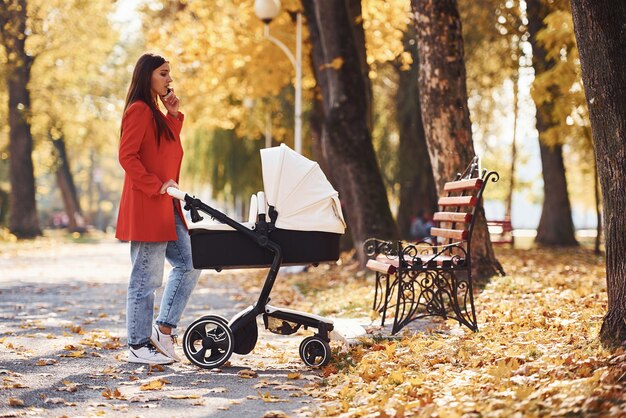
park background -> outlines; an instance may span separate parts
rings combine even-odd
[[[263,37],[263,25],[246,2],[216,2],[211,5],[188,2],[145,2],[129,0],[117,2],[48,2],[40,7],[27,1],[33,32],[25,45],[34,59],[31,77],[33,151],[39,219],[44,228],[68,222],[57,176],[61,165],[67,164],[83,223],[102,230],[113,230],[123,174],[115,158],[123,103],[133,64],[143,51],[159,52],[171,61],[175,87],[187,117],[182,135],[186,153],[182,177],[183,187],[203,198],[214,198],[227,213],[242,216],[250,193],[261,189],[258,149],[284,142],[293,148],[293,69],[286,55]],[[532,53],[525,15],[516,1],[459,2],[464,31],[469,100],[475,149],[485,167],[496,170],[504,180],[487,192],[486,210],[488,219],[510,218],[515,229],[535,231],[542,213],[543,183],[535,105],[531,91],[539,101],[554,84],[559,90],[554,120],[543,141],[562,148],[574,226],[593,236],[597,221],[593,190],[595,179],[592,148],[568,2],[552,2],[539,38],[559,56],[550,72],[533,83]],[[408,1],[367,1],[363,3],[363,21],[373,94],[373,141],[393,212],[397,214],[402,176],[398,162],[400,132],[398,110],[411,103],[399,104],[398,90],[406,88],[398,74],[416,70],[414,45],[405,36],[410,19]],[[310,121],[315,116],[313,106],[315,80],[312,72],[305,24],[303,76],[304,154],[313,158]],[[297,10],[297,1],[283,3],[284,12],[272,23],[272,34],[294,50],[296,28],[288,10]],[[0,190],[8,194],[8,123],[0,131]],[[0,218],[6,226],[8,206],[5,201]],[[54,146],[63,141],[65,157]],[[8,108],[2,106],[0,116],[6,121]],[[7,100],[5,84],[0,93]],[[510,198],[512,207],[505,209]]]

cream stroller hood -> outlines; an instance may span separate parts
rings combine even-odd
[[[328,181],[318,164],[297,153],[283,143],[278,147],[261,149],[262,170],[264,187],[268,205],[273,206],[278,213],[275,224],[277,228],[289,230],[329,232],[343,234],[346,227],[337,192]]]

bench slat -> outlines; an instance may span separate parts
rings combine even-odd
[[[465,190],[469,190],[480,189],[483,183],[482,179],[478,178],[472,178],[474,179],[469,179],[457,181],[449,182],[445,183],[444,187],[444,191],[448,192]]]
[[[383,263],[390,264],[396,268],[400,267],[399,266],[398,258],[399,257],[395,256],[390,257],[383,254],[378,254],[375,260],[378,262]]]
[[[472,217],[472,213],[454,212],[436,212],[433,216],[433,221],[444,222],[460,222],[467,223],[471,222]]]
[[[396,267],[391,264],[385,263],[370,259],[366,264],[366,267],[371,270],[386,274],[394,274],[396,271]]]
[[[467,239],[468,234],[468,230],[463,230],[449,229],[432,227],[431,230],[431,235],[439,237],[448,238],[459,240],[463,240]]]
[[[444,197],[440,198],[438,202],[439,206],[476,206],[477,200],[476,196],[455,196],[451,197]]]

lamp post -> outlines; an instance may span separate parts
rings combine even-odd
[[[281,5],[280,0],[255,0],[254,7],[255,14],[260,20],[264,22],[264,37],[276,45],[285,53],[295,69],[295,116],[294,139],[294,147],[296,152],[302,153],[302,50],[302,16],[300,12],[297,13],[296,26],[296,41],[295,56],[285,44],[270,34],[269,27],[269,23],[279,14]]]

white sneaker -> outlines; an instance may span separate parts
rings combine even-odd
[[[176,354],[174,345],[176,341],[177,335],[170,335],[162,333],[159,329],[159,326],[155,324],[152,329],[151,341],[154,346],[162,353],[167,356],[171,359],[175,361],[180,361],[180,357]]]
[[[170,364],[174,362],[170,357],[164,355],[157,350],[151,343],[137,349],[130,347],[128,355],[128,362],[132,363],[155,364]]]

